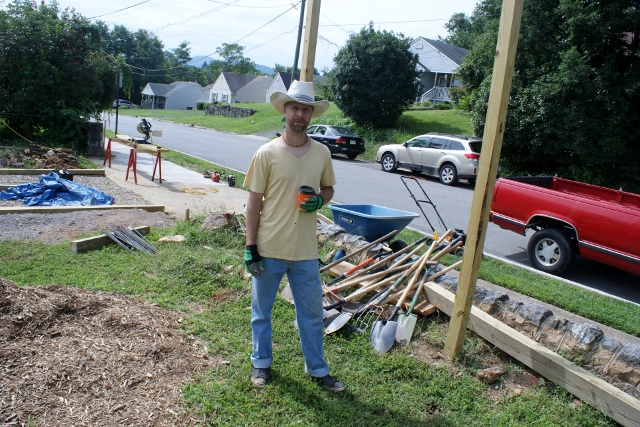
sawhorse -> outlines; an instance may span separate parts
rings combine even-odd
[[[128,180],[130,170],[133,169],[134,180],[137,185],[137,175],[136,171],[137,165],[137,152],[146,152],[152,154],[150,155],[156,154],[152,176],[152,181],[155,181],[155,175],[157,170],[159,174],[159,183],[162,183],[162,166],[161,159],[162,161],[161,153],[170,151],[159,146],[155,146],[147,145],[139,146],[135,143],[131,149],[129,159],[126,176],[125,180]]]

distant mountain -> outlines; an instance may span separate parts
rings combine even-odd
[[[255,68],[263,74],[272,75],[276,72],[275,71],[273,68],[267,66],[256,64]]]
[[[194,56],[190,62],[189,65],[193,66],[197,68],[201,68],[204,63],[206,62],[207,64],[211,62],[212,58],[204,56]]]
[[[213,60],[211,57],[201,56],[194,56],[190,62],[189,65],[193,66],[197,68],[201,68],[204,63],[208,64]],[[263,74],[272,75],[276,72],[273,68],[267,66],[256,64],[256,69]]]

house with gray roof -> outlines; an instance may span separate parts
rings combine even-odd
[[[264,102],[264,97],[265,91],[273,79],[268,76],[259,76],[240,74],[229,72],[221,72],[217,79],[211,86],[208,93],[208,102],[243,103],[260,102]]]
[[[198,83],[192,82],[177,81],[171,84],[155,83],[147,83],[142,92],[142,101],[141,105],[151,109],[196,109],[196,103],[203,100],[203,89]]]
[[[419,99],[420,102],[430,101],[435,103],[442,102],[451,102],[450,88],[460,86],[460,81],[454,76],[464,57],[469,51],[465,49],[444,43],[444,42],[419,37],[412,41],[409,50],[412,53],[418,55],[418,69],[424,73],[421,79],[422,87],[422,95]]]
[[[266,91],[266,98],[265,102],[269,103],[271,95],[275,92],[280,92],[285,93],[287,92],[291,82],[291,73],[285,72],[277,72],[274,77],[273,80],[267,88]],[[313,81],[316,92],[319,84],[326,82],[327,76],[314,75]]]

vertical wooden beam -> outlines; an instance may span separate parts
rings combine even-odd
[[[491,201],[499,160],[504,131],[511,86],[524,0],[503,0],[488,107],[479,167],[471,210],[463,259],[449,330],[444,350],[447,357],[452,358],[461,351],[469,318],[481,260]]]
[[[307,11],[307,15],[305,27],[305,31],[301,69],[300,76],[300,81],[307,82],[313,82],[315,56],[320,12],[321,0],[309,0]]]

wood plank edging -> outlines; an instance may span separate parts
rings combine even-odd
[[[38,206],[16,207],[0,207],[0,215],[12,213],[60,213],[78,211],[104,210],[117,209],[141,209],[150,212],[165,212],[165,205],[93,205],[91,206]]]
[[[112,239],[104,234],[83,239],[70,241],[70,248],[71,252],[75,253],[79,253],[100,249],[106,245],[113,243],[116,244]],[[142,235],[146,235],[150,233],[150,226],[140,226],[132,228]]]
[[[35,175],[48,174],[56,169],[26,169],[2,168],[0,171],[0,175]],[[87,175],[102,176],[106,176],[105,169],[67,169],[71,174],[76,175]]]
[[[628,427],[637,426],[640,419],[640,401],[627,394],[588,371],[579,367],[533,340],[510,327],[474,306],[472,306],[469,321],[467,328],[545,377],[622,425]],[[455,296],[451,292],[432,282],[427,282],[425,286],[430,303],[446,314],[451,316]]]

